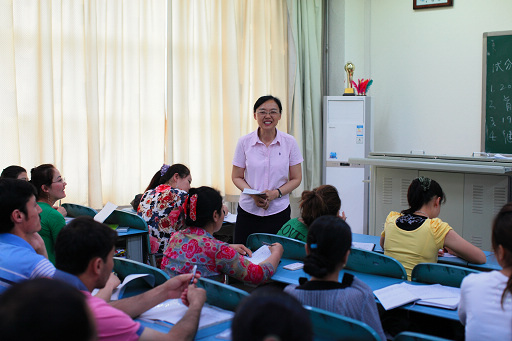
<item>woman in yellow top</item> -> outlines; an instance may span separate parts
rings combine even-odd
[[[481,264],[486,262],[486,257],[481,250],[458,235],[448,224],[437,217],[440,213],[441,203],[445,202],[445,195],[437,181],[424,177],[420,177],[413,180],[408,189],[407,197],[410,208],[400,212],[391,212],[386,219],[384,230],[381,235],[380,244],[384,250],[384,254],[397,259],[404,267],[410,280],[411,273],[414,266],[420,263],[437,263],[438,251],[445,248],[451,253],[472,263]]]

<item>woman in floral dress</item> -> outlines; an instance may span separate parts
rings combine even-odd
[[[184,226],[184,222],[183,205],[188,196],[188,192],[192,180],[190,170],[185,166],[181,164],[175,164],[171,166],[164,164],[160,170],[155,174],[141,199],[136,213],[145,220],[149,228],[151,248],[151,253],[163,253],[167,246],[170,237],[172,233]]]
[[[160,267],[172,276],[179,274],[192,272],[193,265],[197,265],[197,270],[202,276],[221,280],[226,275],[233,277],[244,282],[257,285],[269,279],[274,274],[283,252],[282,244],[276,243],[269,246],[271,255],[259,264],[254,264],[243,257],[251,252],[243,244],[235,244],[231,245],[216,239],[212,234],[221,228],[226,210],[222,203],[222,198],[219,192],[212,188],[204,186],[189,190],[189,198],[185,204],[186,222],[186,228],[177,232],[172,235],[165,253]]]

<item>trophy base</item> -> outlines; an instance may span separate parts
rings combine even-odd
[[[354,89],[352,88],[345,88],[345,92],[344,92],[343,96],[355,96]]]

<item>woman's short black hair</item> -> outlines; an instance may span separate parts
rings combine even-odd
[[[280,114],[282,111],[282,106],[281,102],[278,98],[271,95],[265,95],[267,96],[262,96],[256,101],[254,105],[253,112],[255,113],[258,108],[264,103],[270,100],[271,100],[275,101],[278,106]]]

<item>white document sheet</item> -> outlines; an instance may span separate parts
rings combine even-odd
[[[170,323],[175,324],[182,318],[188,309],[181,301],[181,299],[169,299],[141,314],[139,318],[144,319],[165,321]],[[199,325],[199,329],[206,327],[232,319],[235,313],[225,310],[206,304],[202,307]]]
[[[414,302],[417,304],[437,307],[447,309],[456,309],[460,299],[460,288],[445,286],[439,284],[427,285],[414,285],[403,282],[402,283],[391,285],[374,291],[374,295],[378,298],[383,307],[387,310],[409,303]]]
[[[111,296],[111,300],[118,300],[120,295],[122,298],[122,295],[128,283],[138,278],[144,277],[144,280],[152,287],[153,287],[155,283],[155,279],[153,275],[151,274],[130,274],[124,278],[123,282],[116,287],[113,291]]]
[[[245,188],[242,193],[245,194],[260,195],[264,194],[263,192],[256,190],[248,188]]]
[[[248,260],[250,261],[254,264],[258,264],[262,262],[270,256],[271,254],[269,247],[267,245],[263,245],[257,250],[252,253],[252,257],[243,256]]]
[[[99,212],[94,216],[94,220],[99,221],[97,222],[103,223],[118,206],[110,202],[107,202],[107,203],[100,212]]]
[[[352,242],[352,247],[361,249],[369,251],[373,251],[375,244],[374,243],[356,242]]]

